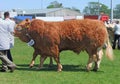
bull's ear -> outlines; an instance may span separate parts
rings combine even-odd
[[[29,28],[31,23],[31,20],[27,18],[25,21],[26,21],[26,28]]]
[[[29,23],[30,21],[31,23],[31,21],[28,17],[25,21]]]

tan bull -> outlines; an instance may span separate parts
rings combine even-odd
[[[34,39],[35,43],[33,46],[36,52],[41,55],[41,61],[39,67],[40,69],[42,66],[44,61],[48,56],[54,58],[58,66],[58,71],[61,71],[62,69],[62,64],[61,66],[59,55],[61,51],[66,50],[71,50],[76,53],[78,54],[82,51],[86,51],[88,53],[89,57],[89,59],[87,65],[87,71],[91,70],[91,68],[94,61],[95,65],[93,69],[93,70],[97,71],[98,69],[99,68],[103,53],[102,48],[105,43],[106,45],[106,56],[111,59],[113,59],[113,53],[112,48],[110,44],[107,31],[103,22],[96,20],[91,20],[87,19],[83,20],[73,20],[58,22],[48,22],[36,19],[32,21],[26,20],[23,21],[17,25],[15,35],[25,42],[29,42],[32,39]],[[31,61],[34,62],[34,60]]]

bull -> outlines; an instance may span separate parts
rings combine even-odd
[[[87,19],[83,20],[73,20],[58,22],[49,22],[41,20],[36,19],[31,21],[27,19],[23,21],[16,26],[16,30],[15,35],[25,42],[29,42],[32,38],[35,42],[35,43],[33,46],[34,50],[35,50],[34,52],[32,61],[30,65],[32,66],[37,55],[40,54],[41,56],[39,68],[41,68],[45,59],[48,57],[54,58],[55,62],[57,63],[57,67],[58,71],[62,71],[62,66],[60,62],[60,58],[59,56],[61,51],[68,50],[70,50],[78,54],[82,51],[86,51],[87,52],[89,57],[88,62],[86,68],[87,71],[90,71],[92,67],[92,64],[95,63],[93,70],[96,71],[99,69],[101,60],[103,55],[103,51],[102,48],[106,43],[106,56],[110,59],[112,60],[113,58],[113,51],[109,41],[108,34],[108,33],[105,26],[103,22],[96,20],[91,20]]]

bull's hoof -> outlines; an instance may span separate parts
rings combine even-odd
[[[52,67],[53,65],[54,64],[49,64],[48,67]]]
[[[44,68],[45,67],[37,67],[36,70],[40,70]]]
[[[91,71],[97,72],[98,70],[99,69],[94,69]]]
[[[62,72],[62,70],[60,69],[57,70],[58,72]]]
[[[35,65],[31,63],[29,66],[29,68],[31,68]]]
[[[32,68],[34,66],[29,66],[29,68]]]
[[[90,67],[86,67],[86,71],[89,72],[90,72],[91,68]]]
[[[86,69],[86,72],[90,72],[90,70],[88,69]]]

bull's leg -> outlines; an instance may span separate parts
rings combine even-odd
[[[41,56],[40,59],[40,63],[37,69],[42,69],[43,68],[43,64],[45,60],[47,57],[48,56]]]
[[[96,71],[99,69],[101,60],[103,55],[103,53],[102,49],[101,49],[97,51],[96,58],[94,59],[95,63],[95,65],[93,70]]]
[[[58,72],[62,71],[62,65],[60,63],[59,57],[54,57],[55,60],[57,64],[58,68]]]
[[[91,56],[89,56],[89,59],[86,67],[87,71],[90,71],[92,67],[93,61],[93,57]]]
[[[33,56],[33,57],[29,66],[31,69],[34,65],[34,62],[38,54],[36,54],[38,53],[34,51]]]
[[[49,66],[50,68],[53,64],[53,62],[52,57],[50,57],[50,61]]]
[[[88,62],[86,68],[87,71],[90,71],[92,67],[92,66],[94,60],[93,59],[95,55],[93,51],[95,51],[91,49],[93,48],[90,49],[89,47],[88,49],[86,49],[87,54],[88,52],[89,57]]]

